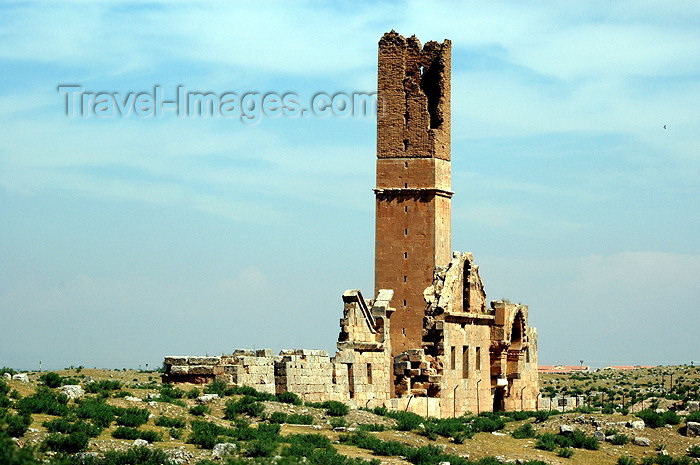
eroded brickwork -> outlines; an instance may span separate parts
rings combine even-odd
[[[423,290],[431,284],[434,267],[447,264],[450,256],[450,187],[450,96],[451,42],[428,42],[423,47],[415,36],[407,39],[392,31],[379,41],[377,143],[375,289],[394,289],[396,311],[393,316],[392,345],[394,355],[420,345],[424,308]]]

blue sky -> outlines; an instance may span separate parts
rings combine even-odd
[[[173,112],[158,118],[67,118],[59,84],[77,84],[93,92],[149,92],[158,85],[171,97],[179,85],[202,92],[295,92],[304,99],[318,92],[375,92],[377,41],[389,29],[427,41],[452,39],[453,249],[474,252],[490,299],[507,298],[530,305],[530,324],[538,328],[541,364],[670,364],[700,360],[698,303],[700,267],[700,4],[694,1],[654,2],[356,2],[349,4],[269,2],[99,1],[4,1],[0,9],[0,365],[31,369],[79,365],[117,368],[159,365],[166,354],[222,354],[238,348],[322,348],[334,352],[344,290],[357,287],[369,295],[373,289],[375,121],[372,117],[264,118],[253,126],[231,118],[178,118]]]

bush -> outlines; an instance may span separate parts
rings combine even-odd
[[[114,419],[117,409],[105,403],[104,399],[96,398],[86,398],[81,400],[75,412],[79,418],[90,419],[96,425],[103,428],[108,428]]]
[[[690,421],[691,422],[700,422],[700,411],[697,411],[690,414],[686,417],[686,422]]]
[[[625,445],[629,443],[630,439],[626,434],[619,433],[615,433],[617,434],[614,434],[610,442],[614,445]]]
[[[137,427],[142,425],[148,422],[149,417],[150,413],[147,409],[141,409],[134,407],[130,408],[118,410],[118,416],[116,420],[117,425],[131,427]]]
[[[196,416],[202,416],[206,414],[209,414],[211,411],[210,407],[209,407],[205,405],[196,405],[189,408],[189,413]]]
[[[73,423],[64,418],[61,418],[42,423],[50,433],[55,433],[72,434],[70,433],[80,432],[84,433],[90,437],[96,437],[100,435],[102,431],[101,427],[80,420]]]
[[[224,397],[226,394],[227,385],[225,381],[215,380],[210,383],[204,387],[203,392],[209,394],[217,394],[221,397]]]
[[[58,433],[53,433],[49,435],[45,441],[46,447],[50,450],[58,452],[75,453],[83,451],[86,449],[89,441],[89,436],[82,432],[76,432],[66,435]]]
[[[700,458],[700,446],[698,445],[693,445],[688,448],[688,455],[691,457],[696,458]]]
[[[66,406],[68,399],[64,394],[57,394],[46,387],[40,386],[36,392],[32,395],[18,400],[15,408],[21,414],[25,415],[35,413],[40,413],[57,416],[62,416],[68,413],[70,409]]]
[[[345,404],[341,402],[335,401],[328,401],[323,404],[326,409],[326,414],[330,416],[346,416],[349,412],[349,407]]]
[[[346,418],[342,417],[338,417],[336,418],[331,418],[329,421],[331,427],[334,428],[343,428],[347,426]]]
[[[534,438],[536,435],[531,423],[526,423],[513,431],[512,436],[513,438],[517,439]]]
[[[573,457],[574,453],[573,449],[566,447],[557,450],[557,454],[559,457],[568,458]]]
[[[242,413],[250,415],[258,418],[263,412],[265,408],[263,404],[257,401],[254,397],[247,395],[236,401],[232,399],[228,400],[224,410],[225,418],[230,419],[234,419],[238,414]]]
[[[576,428],[570,438],[572,447],[581,448],[589,450],[599,450],[599,443],[594,436],[589,436],[584,432]]]
[[[249,457],[271,457],[273,453],[277,448],[278,444],[276,441],[272,441],[260,439],[255,440],[251,441],[245,451],[245,455]]]
[[[330,440],[325,436],[318,434],[294,434],[283,438],[283,441],[288,443],[291,445],[282,451],[284,456],[305,457],[309,456],[317,449],[330,449],[332,448]]]
[[[187,425],[183,418],[171,418],[164,416],[157,417],[154,422],[154,425],[169,428],[183,428]]]
[[[302,405],[302,401],[300,397],[296,394],[291,392],[284,392],[277,395],[277,399],[279,402],[297,405],[297,406]]]
[[[129,440],[142,439],[148,441],[149,443],[162,441],[162,438],[160,434],[154,431],[146,431],[131,427],[119,426],[112,432],[112,436],[116,439],[125,439]]]
[[[180,399],[185,397],[186,393],[181,389],[174,387],[171,383],[166,383],[161,386],[159,390],[159,394],[163,397],[169,399]]]
[[[483,417],[478,417],[473,420],[471,424],[472,428],[475,432],[492,432],[497,431],[504,428],[505,422],[501,418],[497,416],[493,418]]]
[[[19,415],[7,414],[4,418],[5,426],[5,430],[8,435],[12,437],[18,438],[23,436],[27,430],[32,420],[30,414]]]
[[[534,416],[536,421],[540,423],[546,421],[549,417],[550,416],[550,412],[545,410],[540,410],[535,412]]]
[[[126,464],[133,465],[173,465],[175,464],[163,450],[156,448],[143,447],[133,447],[124,452],[118,451],[110,451],[105,453],[104,459],[92,463],[87,461],[85,465],[122,465]]]
[[[557,446],[556,435],[549,433],[544,433],[546,434],[540,435],[534,447],[541,450],[551,451],[555,450]]]
[[[273,412],[268,419],[271,423],[281,424],[286,423],[288,415],[286,413],[277,411],[278,412]]]
[[[680,423],[680,418],[674,411],[668,411],[660,414],[650,409],[646,409],[637,413],[636,416],[643,420],[646,426],[653,428],[663,427],[666,424],[676,425]]]
[[[202,421],[191,421],[192,431],[187,440],[188,443],[194,444],[204,449],[212,449],[217,442],[218,437],[228,433],[227,429],[219,426],[212,422]]]
[[[120,390],[122,386],[120,381],[116,380],[101,380],[97,381],[94,381],[85,385],[85,391],[89,393],[100,393],[108,391],[115,391]]]
[[[286,423],[290,424],[305,425],[312,425],[314,420],[312,415],[306,414],[291,414],[287,416]]]
[[[62,377],[56,373],[52,372],[48,372],[40,376],[39,380],[45,385],[50,388],[59,388],[62,384]]]
[[[629,456],[620,456],[617,461],[617,465],[637,465],[637,463],[635,459]]]
[[[176,439],[181,439],[183,435],[184,431],[183,428],[171,428],[167,430],[171,438]]]
[[[396,420],[397,422],[397,429],[400,431],[410,431],[418,428],[419,425],[423,422],[423,418],[421,416],[411,412],[400,412],[387,412],[387,416]]]
[[[192,388],[192,389],[186,392],[186,397],[189,399],[194,399],[200,396],[200,392],[199,389],[195,388]]]
[[[366,424],[360,424],[357,426],[357,430],[359,431],[376,432],[381,432],[386,430],[386,426],[382,424],[374,423],[368,424],[370,423]]]

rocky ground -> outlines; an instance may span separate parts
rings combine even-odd
[[[532,423],[537,433],[551,432],[558,433],[564,428],[578,428],[589,434],[602,434],[612,429],[629,436],[631,441],[625,445],[614,445],[608,441],[601,442],[599,451],[576,449],[572,458],[559,458],[556,453],[535,449],[535,439],[514,439],[510,433],[532,419],[507,423],[504,430],[491,433],[479,433],[462,444],[456,444],[443,437],[431,440],[417,432],[394,431],[395,420],[362,410],[352,410],[345,417],[343,428],[334,427],[332,418],[327,416],[324,409],[268,401],[264,403],[266,416],[278,411],[290,414],[307,414],[313,416],[313,425],[282,425],[282,434],[303,433],[318,433],[337,441],[340,434],[350,431],[363,424],[376,424],[385,426],[385,431],[371,433],[384,440],[395,440],[409,445],[420,446],[430,444],[443,448],[445,452],[472,459],[495,456],[505,461],[529,460],[536,459],[552,464],[592,465],[615,464],[620,456],[627,455],[639,459],[664,453],[674,456],[685,455],[688,448],[694,445],[700,446],[700,439],[681,435],[681,425],[647,429],[633,414],[624,415],[617,413],[611,415],[570,413],[553,416],[541,423]],[[159,381],[158,373],[82,369],[79,373],[75,370],[57,371],[60,376],[77,378],[83,382],[91,378],[95,380],[107,379],[120,381],[123,385],[121,390],[130,392],[130,397],[109,398],[108,402],[114,406],[147,408],[153,418],[140,429],[160,432],[165,439],[148,446],[162,448],[181,464],[194,464],[202,460],[217,458],[212,450],[200,449],[186,442],[188,426],[180,439],[170,438],[166,428],[155,426],[152,419],[162,416],[173,418],[185,418],[188,422],[194,419],[204,419],[228,427],[230,422],[224,419],[225,398],[218,398],[206,403],[212,412],[196,418],[189,413],[189,408],[198,404],[197,399],[183,399],[185,407],[148,399],[158,395]],[[110,450],[126,450],[134,445],[134,441],[114,439],[111,434],[117,426],[113,425],[98,437],[90,440],[87,452],[100,454]],[[39,445],[49,435],[42,423],[57,417],[34,413],[29,431],[16,441],[20,445]],[[12,380],[7,383],[22,396],[29,396],[37,389],[39,373],[30,373],[27,382]],[[367,459],[377,458],[369,451],[342,444],[335,444],[340,454]],[[379,457],[385,464],[409,464],[400,457]],[[195,386],[179,386],[186,391]]]

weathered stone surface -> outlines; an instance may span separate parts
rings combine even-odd
[[[29,382],[29,378],[27,374],[25,373],[19,373],[12,376],[12,380],[23,382]]]
[[[12,379],[12,375],[9,373],[5,372],[4,374],[3,372],[3,377],[8,380],[11,380]]]
[[[599,442],[604,442],[606,439],[605,433],[602,431],[594,431],[593,435],[595,439]]]
[[[700,437],[700,422],[694,422],[690,421],[686,423],[686,432],[687,436],[692,437]]]
[[[690,412],[695,412],[700,410],[700,402],[698,401],[688,401],[686,405],[686,409]]]
[[[628,427],[639,430],[643,430],[645,428],[645,424],[644,421],[640,420],[637,420],[633,421],[628,421],[627,424]]]
[[[638,446],[650,446],[651,442],[650,439],[643,437],[635,437],[633,440],[633,444],[637,445]]]
[[[212,393],[214,394],[204,394],[196,398],[196,402],[200,404],[204,404],[209,403],[215,400],[220,398],[218,394]]]
[[[61,387],[61,393],[65,394],[69,399],[76,399],[80,398],[85,394],[83,388],[79,385],[65,385]]]
[[[569,434],[573,434],[574,430],[574,428],[568,425],[560,425],[559,432],[560,434],[565,435]]]
[[[219,443],[213,446],[212,455],[214,458],[221,459],[226,457],[236,452],[237,447],[235,443]]]
[[[137,439],[132,443],[132,447],[141,447],[148,446],[151,444],[147,441],[142,439]]]

